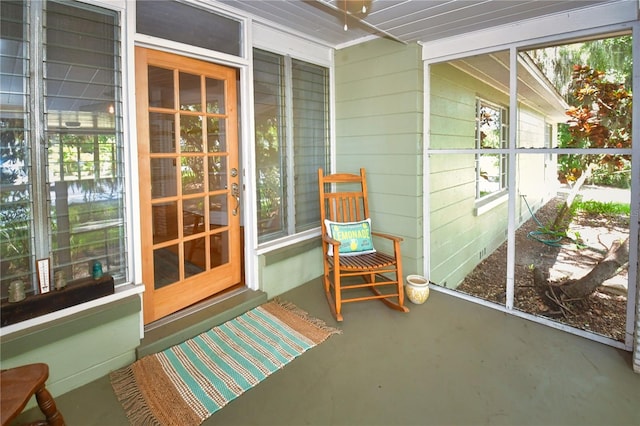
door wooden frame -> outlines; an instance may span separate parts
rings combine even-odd
[[[152,204],[150,185],[150,171],[149,125],[148,74],[147,69],[148,64],[168,68],[192,72],[225,81],[225,126],[228,148],[226,156],[227,160],[226,188],[228,213],[234,208],[237,201],[230,188],[233,182],[241,188],[240,173],[232,177],[230,171],[234,167],[239,170],[239,156],[240,142],[238,137],[237,84],[237,69],[190,58],[174,53],[169,53],[142,47],[135,47],[135,76],[139,180],[140,214],[140,231],[142,259],[142,278],[146,288],[143,297],[145,325],[241,283],[242,279],[242,260],[240,218],[240,211],[236,215],[228,214],[229,262],[157,290],[154,285],[153,226],[151,218]],[[180,259],[184,258],[184,249],[181,243],[179,253]],[[178,227],[183,228],[182,218],[179,213]],[[207,248],[210,243],[208,234],[205,238]],[[175,132],[179,136],[179,128]],[[176,115],[181,113],[176,109]]]

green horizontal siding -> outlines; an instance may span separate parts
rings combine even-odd
[[[420,49],[417,44],[405,46],[388,40],[381,39],[336,51],[336,162],[338,171],[356,173],[363,166],[367,171],[371,215],[374,230],[398,235],[405,239],[402,246],[405,273],[421,273],[423,262],[422,198],[423,104],[423,68]]]
[[[47,387],[55,397],[88,383],[130,363],[135,361],[135,348],[140,344],[140,318],[141,304],[139,295],[134,295],[127,298],[96,307],[25,330],[1,337],[2,352],[1,356],[3,369],[26,364],[43,362],[48,364],[50,372]],[[30,406],[35,406],[35,400],[31,400]]]

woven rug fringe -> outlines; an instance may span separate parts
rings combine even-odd
[[[131,424],[149,426],[161,426],[161,423],[157,420],[148,406],[137,385],[133,369],[129,367],[114,371],[110,375],[110,379],[114,390],[127,414]]]
[[[322,320],[311,316],[305,311],[300,308],[296,305],[290,302],[282,300],[276,297],[272,300],[283,308],[292,313],[296,315],[305,321],[315,326],[325,332],[329,333],[329,335],[336,334],[342,334],[342,330],[329,326]]]

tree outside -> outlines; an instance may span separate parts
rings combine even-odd
[[[632,40],[630,35],[582,43],[558,46],[528,52],[570,106],[567,112],[568,120],[566,124],[559,126],[559,148],[631,148],[632,106]],[[630,188],[630,156],[622,155],[599,154],[597,155],[560,155],[558,159],[559,179],[565,183],[574,183],[591,165],[593,171],[587,182],[599,185],[612,186],[622,188]]]

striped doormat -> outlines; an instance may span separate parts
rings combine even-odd
[[[144,357],[129,366],[111,373],[111,384],[132,425],[198,425],[222,407],[306,351],[341,331],[327,326],[320,320],[311,317],[291,303],[274,300],[253,309],[238,317],[180,344],[158,353]]]

